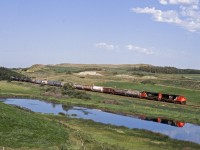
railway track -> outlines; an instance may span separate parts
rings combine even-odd
[[[197,105],[187,104],[183,106],[189,106],[195,108],[200,108],[200,105]]]

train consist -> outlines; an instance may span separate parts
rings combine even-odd
[[[81,90],[97,92],[109,94],[124,96],[137,98],[144,99],[159,101],[166,102],[174,103],[179,104],[186,104],[186,99],[184,96],[172,94],[167,94],[151,92],[134,90],[118,89],[109,87],[97,86],[86,85],[76,84],[72,83],[71,85],[76,89]],[[11,80],[17,81],[28,82],[38,84],[54,86],[60,87],[64,86],[65,83],[57,81],[45,80],[39,80],[27,78],[21,78],[11,77]]]
[[[143,91],[141,92],[137,90],[131,90],[119,89],[107,87],[97,86],[83,85],[77,84],[73,84],[73,87],[76,89],[90,91],[105,93],[110,94],[124,96],[137,98],[144,99],[160,101],[167,102],[182,104],[186,104],[186,98],[184,96],[171,94],[165,94],[161,93],[149,92]]]

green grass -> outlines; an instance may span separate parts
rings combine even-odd
[[[55,122],[46,119],[40,115],[15,108],[2,103],[0,103],[0,121],[1,119],[0,128],[0,146],[12,148],[19,148],[23,147],[36,148],[45,148],[47,149],[51,147],[58,147],[64,145],[62,144],[67,144],[68,138],[69,138],[68,133],[68,131],[62,126]]]
[[[89,149],[95,149],[118,150],[124,150],[141,149],[145,150],[150,149],[155,150],[164,149],[168,150],[173,149],[199,149],[200,145],[189,143],[191,142],[184,142],[176,140],[171,139],[166,136],[159,134],[143,130],[134,129],[130,129],[123,127],[117,127],[110,125],[101,125],[103,124],[92,122],[94,121],[79,119],[72,119],[59,116],[61,117],[51,117],[51,119],[57,120],[70,128],[71,133],[70,136],[71,142],[75,144],[78,149],[82,148]],[[81,140],[82,142],[79,141]],[[81,147],[79,146],[82,145]]]
[[[9,95],[13,95],[17,94],[16,95],[20,94],[29,95],[38,95],[41,91],[41,89],[38,85],[36,89],[36,85],[33,85],[20,82],[13,82],[1,81],[0,84],[0,94],[3,95],[1,94]]]
[[[200,81],[200,75],[198,74],[185,74],[184,76],[190,79],[191,79],[195,80]]]

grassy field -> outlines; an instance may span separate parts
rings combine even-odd
[[[12,127],[12,122],[8,119],[3,120],[2,129],[0,132],[0,140],[5,138],[9,141],[0,143],[0,146],[22,149],[23,148],[27,149],[31,148],[42,149],[68,149],[100,149],[199,149],[199,145],[188,143],[190,142],[180,142],[176,140],[172,140],[162,135],[149,132],[142,130],[132,130],[125,128],[104,125],[79,119],[71,119],[67,117],[43,115],[35,114],[21,110],[0,103],[1,107],[0,110],[1,115],[4,114],[13,121],[16,122],[16,129],[22,129],[17,132],[16,131],[5,137],[8,132],[4,126]],[[85,65],[62,64],[52,66],[36,65],[30,68],[22,69],[18,70],[18,72],[36,79],[58,80],[64,82],[72,82],[91,85],[98,85],[123,89],[134,89],[144,91],[160,92],[184,95],[187,99],[188,104],[200,105],[200,85],[199,81],[200,75],[156,74],[141,72],[130,72],[131,65]],[[51,88],[48,86],[35,85],[30,83],[14,82],[0,81],[0,97],[14,97],[35,98],[60,103],[67,105],[83,106],[91,108],[96,108],[111,112],[130,115],[145,115],[155,117],[162,117],[184,122],[190,122],[196,124],[200,124],[200,109],[187,106],[159,102],[126,97],[106,94],[93,92],[84,92],[90,99],[79,98],[67,96],[62,96],[62,88]],[[42,139],[48,139],[51,134],[43,125],[42,121],[44,121],[47,128],[54,128],[55,139],[49,139],[54,144],[47,143],[43,144]],[[102,76],[88,75],[79,75],[79,72],[97,72]],[[33,131],[28,127],[35,123],[36,129]],[[62,140],[55,136],[61,132],[66,133],[61,136]],[[39,143],[30,140],[36,135],[38,139]],[[37,128],[42,127],[38,131],[47,135],[37,135]],[[12,135],[18,137],[14,141]],[[24,139],[27,135],[29,142]],[[24,126],[21,126],[24,121]],[[26,116],[21,118],[19,116]],[[22,141],[20,145],[20,140]]]

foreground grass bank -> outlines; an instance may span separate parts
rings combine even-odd
[[[0,121],[1,119],[0,128],[0,146],[5,147],[14,148],[12,149],[18,148],[22,148],[26,149],[31,148],[42,148],[46,149],[55,148],[59,148],[64,146],[67,147],[67,142],[69,138],[69,134],[67,130],[61,125],[51,120],[45,118],[40,115],[30,112],[25,111],[18,108],[12,107],[2,103],[0,103]]]
[[[177,149],[186,149],[191,150],[200,148],[200,145],[189,142],[185,142],[171,139],[164,135],[158,134],[143,130],[131,129],[126,128],[122,127],[117,127],[110,125],[105,125],[88,120],[76,119],[69,118],[68,116],[61,116],[45,115],[29,112],[15,107],[0,103],[0,116],[1,120],[0,129],[0,148],[5,148],[6,150],[13,149],[25,150],[30,149],[45,150],[49,149],[56,150],[64,149],[68,150],[79,150],[84,149],[91,150],[95,149],[96,150],[126,150],[139,149],[148,150],[150,149],[155,150],[164,149],[168,150]]]

